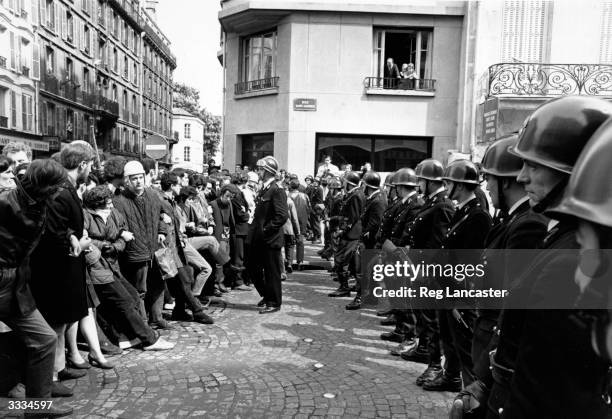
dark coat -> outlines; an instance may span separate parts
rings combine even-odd
[[[74,235],[77,239],[82,239],[84,227],[83,209],[75,188],[67,179],[56,198],[48,204],[48,212],[47,225],[39,243],[32,255],[30,265],[32,273],[31,288],[38,309],[48,322],[52,324],[58,324],[75,322],[86,316],[88,311],[86,288],[86,277],[84,257],[83,253],[77,257],[69,256],[70,250],[70,236]]]
[[[596,355],[591,346],[590,328],[579,324],[573,318],[576,311],[569,309],[525,309],[523,326],[520,336],[509,398],[505,404],[503,418],[533,418],[537,417],[558,418],[606,418],[610,411],[603,398],[607,389],[608,364]],[[518,294],[522,299],[526,295],[529,307],[547,307],[553,298],[555,305],[560,303],[571,308],[579,294],[579,289],[574,280],[574,273],[578,263],[578,252],[568,252],[568,249],[580,249],[575,237],[576,230],[573,224],[562,221],[545,237],[542,248],[546,251],[539,252],[522,277],[529,279],[519,284]],[[502,335],[506,332],[501,328]]]
[[[515,210],[511,216],[507,216],[492,228],[485,241],[486,248],[483,254],[483,263],[487,264],[488,271],[493,272],[485,277],[486,282],[482,288],[505,289],[509,280],[519,277],[528,265],[529,260],[523,260],[519,263],[512,259],[512,254],[506,256],[506,252],[500,252],[501,249],[513,250],[520,249],[536,249],[546,235],[547,219],[541,215],[532,211],[527,200]],[[474,361],[474,370],[477,376],[489,388],[493,385],[489,359],[489,352],[497,346],[496,327],[501,310],[490,308],[481,308],[475,325],[472,349],[472,357]],[[521,252],[522,257],[527,256]]]
[[[288,210],[286,193],[278,187],[274,181],[268,187],[260,191],[256,199],[256,206],[253,220],[250,226],[248,238],[248,242],[252,246],[266,246],[273,249],[280,249],[284,244],[284,240],[283,227],[288,218]]]
[[[126,245],[124,256],[125,261],[129,263],[152,261],[154,253],[159,247],[158,242],[158,234],[168,235],[168,226],[161,220],[162,208],[162,201],[158,193],[150,188],[146,188],[143,194],[138,197],[128,190],[124,190],[120,195],[114,197],[113,202],[115,208],[119,211],[126,221],[129,228],[129,231],[133,233],[135,238]],[[167,214],[170,216],[174,214]]]
[[[460,209],[455,212],[449,224],[449,227],[442,242],[441,247],[447,249],[484,249],[485,240],[492,226],[492,220],[489,214],[481,205],[478,199],[474,198],[468,202]]]
[[[424,205],[424,201],[415,193],[403,203],[400,198],[398,208],[391,222],[391,231],[389,239],[397,246],[405,246],[408,241],[408,237],[405,237],[405,231],[408,224],[413,221]]]
[[[28,315],[37,307],[30,290],[30,275],[29,258],[43,232],[46,220],[46,208],[32,200],[18,184],[16,189],[3,191],[0,195],[0,319],[16,315]]]
[[[380,193],[381,192],[376,192],[366,199],[365,207],[361,219],[362,229],[361,240],[367,249],[373,249],[376,243],[376,234],[379,228],[383,214],[386,208],[386,201]]]
[[[400,72],[398,67],[397,64],[393,64],[390,70],[388,66],[385,62],[384,67],[384,78],[400,78]]]
[[[213,218],[215,223],[214,230],[214,235],[216,239],[220,242],[222,240],[222,236],[224,228],[223,223],[221,210],[219,204],[219,198],[215,199],[217,200],[212,201],[210,205],[212,209]],[[229,224],[230,232],[234,229],[235,221],[233,209],[233,205],[228,205],[229,215]],[[228,241],[229,237],[224,240]]]
[[[377,234],[377,246],[380,247],[386,240],[391,238],[391,233],[393,229],[395,217],[401,208],[401,200],[397,199],[388,205],[383,214],[379,228]]]
[[[365,202],[365,196],[360,188],[354,188],[353,190],[345,195],[340,212],[341,221],[340,228],[343,231],[342,238],[346,240],[357,240],[360,238],[362,231],[361,216]]]
[[[238,236],[246,236],[249,232],[249,205],[244,197],[244,196],[241,190],[240,193],[236,193],[236,194],[232,200],[232,211],[234,215],[234,220],[235,224],[234,229],[232,232]]]
[[[404,233],[405,241],[407,245],[414,249],[436,249],[440,248],[441,243],[445,236],[452,218],[455,211],[452,202],[447,196],[445,191],[441,191],[432,197],[425,200],[425,204],[412,222],[407,224]]]
[[[307,230],[308,222],[311,210],[310,203],[308,196],[304,193],[298,191],[296,190],[292,190],[289,195],[293,201],[295,205],[301,234],[305,234]],[[329,193],[326,202],[332,199]]]

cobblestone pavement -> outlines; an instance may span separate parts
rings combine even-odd
[[[378,339],[380,333],[391,328],[380,326],[374,309],[347,312],[344,307],[350,298],[331,299],[326,295],[335,285],[325,270],[310,269],[289,275],[289,279],[283,283],[284,302],[281,312],[260,316],[255,306],[259,299],[256,292],[232,292],[224,298],[225,304],[209,307],[216,324],[175,323],[175,329],[167,333],[167,339],[178,342],[174,350],[154,353],[131,349],[112,359],[118,364],[111,372],[92,368],[85,378],[65,382],[75,390],[75,397],[66,400],[75,408],[75,417],[100,418],[178,418],[182,417],[235,418],[379,417],[390,418],[446,418],[452,393],[425,392],[414,384],[415,378],[425,369],[424,365],[404,361],[388,354],[389,344]],[[321,259],[310,259],[310,264],[321,263]],[[307,253],[315,254],[312,246]]]

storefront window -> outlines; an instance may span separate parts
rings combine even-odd
[[[255,167],[257,161],[267,155],[273,155],[274,149],[274,133],[264,133],[266,134],[241,135],[242,143],[242,164],[248,165],[251,169]]]
[[[421,160],[431,157],[431,138],[425,137],[403,137],[325,134],[317,134],[317,167],[325,155],[331,156],[333,163],[339,167],[348,164],[352,165],[353,170],[359,170],[364,163],[370,162],[374,170],[382,172],[391,172],[403,167],[409,167],[414,168]]]

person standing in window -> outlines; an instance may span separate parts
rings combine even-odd
[[[400,74],[402,79],[403,79],[401,83],[402,87],[406,89],[415,89],[417,86],[417,80],[419,80],[419,77],[415,70],[413,62],[408,64],[402,64],[402,70]]]
[[[383,74],[384,80],[384,88],[389,89],[393,89],[397,88],[397,80],[395,79],[400,79],[401,77],[399,70],[397,66],[394,62],[393,58],[388,58],[385,65]]]
[[[318,167],[316,176],[321,178],[326,176],[330,174],[334,176],[337,176],[339,172],[338,166],[332,164],[332,160],[329,155],[325,155],[324,158],[323,163]]]

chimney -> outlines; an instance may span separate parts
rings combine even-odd
[[[153,19],[156,19],[156,11],[157,5],[159,2],[159,0],[145,0],[144,3],[145,10],[148,12]]]

